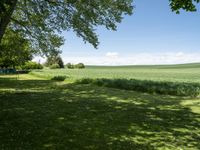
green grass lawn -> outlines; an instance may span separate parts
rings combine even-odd
[[[15,76],[9,76],[10,81],[4,77],[0,76],[0,150],[79,150],[83,149],[98,150],[146,150],[153,149],[190,150],[200,149],[200,99],[190,99],[182,97],[178,97],[155,95],[95,86],[93,85],[77,85],[73,83],[61,82],[56,82],[29,75],[20,75],[17,81]]]

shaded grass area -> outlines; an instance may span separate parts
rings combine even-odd
[[[103,87],[99,87],[92,85],[81,85],[61,83],[47,80],[32,79],[23,77],[27,80],[14,80],[10,81],[0,80],[0,149],[9,150],[57,150],[64,149],[75,150],[79,149],[104,150],[132,150],[139,149],[143,150],[148,149],[200,149],[200,109],[199,100],[186,99],[179,97],[152,95]]]

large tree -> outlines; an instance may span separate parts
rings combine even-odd
[[[34,47],[43,52],[45,52],[49,50],[53,50],[56,46],[55,45],[59,46],[63,43],[62,38],[58,35],[61,31],[66,30],[72,30],[78,35],[76,36],[82,37],[85,42],[89,42],[96,48],[98,44],[98,38],[95,32],[97,26],[105,26],[107,29],[116,30],[117,23],[120,23],[125,14],[131,15],[132,11],[132,0],[1,0],[0,5],[0,14],[1,18],[0,23],[0,40],[1,40],[5,30],[8,26],[14,30],[20,31],[24,36],[31,41]]]
[[[27,39],[23,38],[21,34],[11,30],[12,29],[7,29],[1,43],[0,48],[0,67],[11,67],[20,66],[24,64],[26,62],[31,60],[35,52],[35,50],[33,50],[30,43]]]
[[[96,48],[98,44],[98,38],[95,32],[96,26],[105,26],[107,29],[116,30],[117,23],[120,23],[125,14],[131,15],[133,7],[133,0],[0,0],[0,44],[5,31],[8,26],[14,30],[16,30],[22,34],[28,39],[32,42],[32,46],[36,47],[39,51],[43,52],[47,52],[50,50],[54,50],[63,44],[63,38],[58,35],[61,31],[66,30],[72,30],[78,35],[76,36],[82,37],[85,42],[89,42]],[[187,11],[196,11],[195,6],[200,0],[169,0],[170,4],[172,10],[178,13],[181,8]]]

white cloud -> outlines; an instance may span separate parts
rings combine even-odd
[[[120,53],[114,52],[107,52],[105,56],[109,58],[118,58],[119,54]]]
[[[184,53],[182,52],[178,52],[176,55],[176,57],[184,57]]]
[[[200,62],[200,53],[186,53],[182,52],[154,53],[140,53],[124,56],[119,55],[119,53],[115,52],[109,52],[102,56],[94,56],[96,57],[90,56],[79,56],[81,57],[75,56],[77,57],[63,56],[62,54],[62,57],[65,63],[71,62],[72,63],[77,63],[82,62],[88,65],[142,65],[149,64],[147,65],[154,64],[178,64],[185,63]],[[43,58],[39,60],[42,62],[44,62]],[[34,60],[38,60],[38,57],[37,59]]]

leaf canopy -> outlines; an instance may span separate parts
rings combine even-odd
[[[98,26],[103,26],[110,30],[116,30],[118,23],[120,23],[125,15],[131,15],[133,11],[133,0],[0,0],[0,42],[5,32],[6,28],[8,27],[17,32],[23,35],[23,37],[29,40],[34,48],[38,50],[39,53],[43,53],[47,54],[51,51],[59,51],[59,47],[64,43],[64,38],[59,34],[63,31],[67,31],[71,30],[76,33],[77,36],[82,38],[86,42],[90,42],[96,49],[99,43],[98,36],[95,32]],[[177,13],[182,9],[186,11],[196,11],[196,4],[200,2],[200,0],[169,0],[170,5],[171,9]]]

